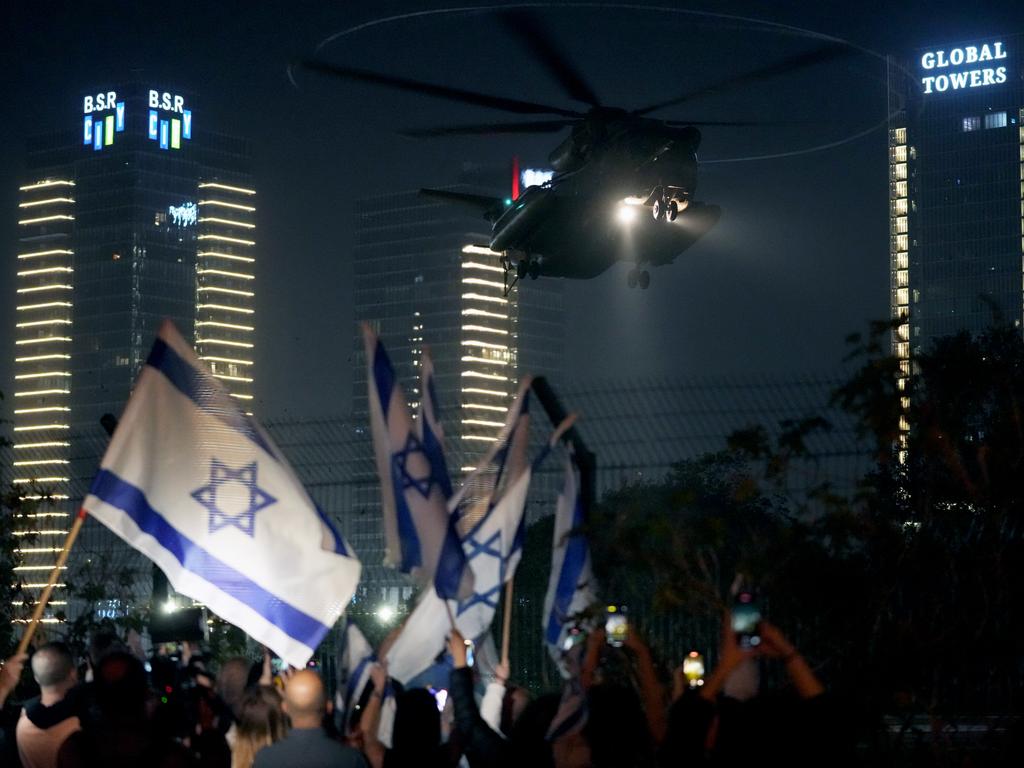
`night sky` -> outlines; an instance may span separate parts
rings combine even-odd
[[[454,182],[463,163],[495,164],[519,155],[526,164],[541,165],[561,136],[412,140],[394,134],[403,128],[505,119],[501,113],[299,74],[297,90],[285,74],[289,60],[310,55],[329,36],[375,19],[448,6],[430,2],[219,2],[7,3],[0,19],[0,235],[6,244],[0,278],[2,388],[9,387],[17,191],[25,135],[79,123],[79,96],[142,69],[157,88],[196,90],[195,123],[247,136],[254,140],[258,191],[257,409],[264,417],[340,415],[348,409],[353,325],[351,306],[351,201],[357,197]],[[672,266],[654,270],[648,292],[627,289],[624,268],[567,287],[569,370],[573,378],[835,370],[844,354],[843,336],[888,313],[887,139],[882,128],[833,149],[776,159],[718,163],[714,160],[793,151],[861,133],[885,119],[884,63],[866,52],[833,63],[659,113],[664,118],[759,120],[792,125],[704,130],[700,199],[723,206],[719,227]],[[635,108],[817,46],[809,37],[739,22],[659,11],[553,7],[537,13],[606,104]],[[575,108],[537,63],[528,59],[490,12],[414,16],[341,36],[321,51],[328,61]],[[957,3],[720,2],[686,3],[685,7],[800,26],[882,54],[1024,30],[1024,6],[1018,3]]]

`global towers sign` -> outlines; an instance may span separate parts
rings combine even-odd
[[[929,50],[922,54],[920,60],[921,69],[928,73],[920,77],[924,94],[990,86],[1002,84],[1007,81],[1007,66],[995,64],[1009,57],[1002,41],[996,42],[945,49]]]

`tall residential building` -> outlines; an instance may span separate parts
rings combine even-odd
[[[95,472],[106,441],[100,418],[107,413],[119,416],[161,320],[170,317],[236,399],[249,408],[253,399],[255,211],[250,148],[245,141],[208,130],[190,93],[136,80],[82,96],[62,129],[27,141],[26,175],[19,194],[13,406],[14,441],[13,482],[43,503],[23,534],[31,544],[23,548],[25,581],[35,590],[47,577],[77,505]],[[74,556],[103,556],[119,545],[95,523],[89,523]]]
[[[892,317],[898,319],[892,347],[901,364],[900,388],[906,390],[914,357],[927,349],[932,339],[961,330],[979,332],[993,321],[993,307],[1019,326],[1024,312],[1024,71],[1022,64],[1024,35],[1005,36],[931,46],[889,60],[889,169],[891,300]]]

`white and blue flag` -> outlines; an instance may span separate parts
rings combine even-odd
[[[585,511],[580,492],[576,467],[571,452],[566,452],[564,482],[556,504],[553,538],[552,565],[544,606],[543,635],[551,656],[562,669],[564,677],[570,675],[561,661],[569,647],[567,643],[571,630],[579,624],[581,618],[596,600],[596,590],[588,541],[581,530],[586,522]]]
[[[388,651],[388,673],[395,679],[404,684],[431,666],[444,649],[451,628],[449,609],[459,631],[464,637],[475,640],[490,629],[505,583],[512,579],[520,559],[524,532],[524,514],[532,470],[525,457],[529,435],[529,378],[520,385],[518,396],[508,415],[504,428],[489,453],[449,502],[453,518],[458,522],[463,551],[474,576],[473,592],[461,600],[442,601],[432,590],[423,594],[403,627],[402,632]]]
[[[208,371],[169,321],[164,322],[83,506],[121,538],[159,564],[176,590],[202,603],[298,668],[304,666],[349,602],[360,578],[360,564],[331,523],[309,496],[283,456],[257,422],[244,414],[222,384]]]
[[[383,345],[369,326],[364,324],[363,328],[368,370],[368,392],[371,426],[381,488],[382,513],[385,538],[385,563],[413,576],[423,584],[433,583],[436,593],[442,598],[464,598],[472,592],[472,572],[468,567],[447,503],[451,490],[451,484],[445,467],[441,437],[432,430],[424,419],[414,428],[405,397]]]
[[[342,723],[351,723],[354,712],[360,701],[370,679],[371,666],[378,661],[375,652],[359,628],[352,620],[348,619],[346,623],[343,648],[339,658],[338,675],[338,687],[339,707],[343,714]]]
[[[562,695],[558,709],[549,727],[547,738],[550,742],[579,731],[586,725],[588,718],[586,695],[580,676],[586,636],[581,630],[590,629],[584,615],[596,600],[596,588],[588,542],[582,529],[586,522],[586,510],[580,492],[577,469],[571,449],[566,452],[564,482],[556,504],[553,538],[552,568],[544,606],[544,640],[564,679]]]

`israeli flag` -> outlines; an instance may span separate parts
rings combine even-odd
[[[169,321],[164,322],[83,506],[121,538],[159,564],[176,590],[202,603],[298,668],[304,666],[352,597],[360,576],[360,564],[324,514],[315,505],[276,446],[256,421],[244,414],[220,382],[206,369]]]
[[[343,716],[342,722],[347,726],[351,723],[370,678],[371,667],[377,660],[375,652],[359,628],[352,620],[348,618],[344,635],[344,645],[340,655],[338,669],[338,708]]]
[[[570,631],[578,624],[580,616],[597,600],[588,541],[580,530],[586,522],[585,511],[580,494],[577,473],[571,452],[567,452],[565,460],[564,483],[557,501],[554,525],[551,575],[545,600],[543,635],[551,655],[567,678],[570,674],[563,664],[563,658],[569,649]]]
[[[449,610],[460,633],[466,638],[477,639],[490,629],[505,583],[513,578],[521,556],[524,533],[524,515],[532,470],[525,457],[529,434],[529,378],[523,382],[503,429],[489,454],[449,502],[453,519],[458,521],[463,551],[473,575],[473,592],[462,599],[445,602],[432,590],[423,594],[387,654],[389,675],[404,685],[431,666],[444,649],[450,629]]]
[[[436,593],[442,598],[462,599],[472,593],[472,572],[468,567],[453,521],[448,512],[447,501],[451,488],[437,434],[423,428],[423,419],[415,430],[402,391],[383,345],[369,326],[363,325],[368,371],[368,391],[371,426],[380,483],[386,549],[385,563],[413,576],[422,583],[433,583]]]

